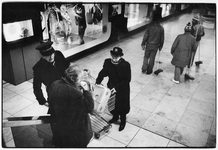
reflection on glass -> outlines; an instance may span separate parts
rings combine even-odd
[[[121,4],[113,4],[112,7],[111,16],[115,16],[121,14]]]
[[[188,8],[190,5],[191,4],[181,4],[181,10]]]
[[[128,18],[127,28],[134,26],[138,24],[144,23],[148,22],[146,23],[150,22],[152,15],[153,8],[153,4],[125,4],[125,12],[124,16]]]
[[[34,35],[33,30],[32,24],[32,20],[25,20],[23,21],[22,21],[10,23],[3,24],[3,31],[4,37],[7,42],[11,42],[14,41],[28,37],[32,36]]]
[[[162,14],[161,14],[163,18],[170,15],[174,13],[176,9],[176,4],[161,4],[160,6],[162,9]]]
[[[76,46],[84,44],[90,41],[92,41],[100,37],[102,33],[102,26],[103,12],[102,5],[100,4],[81,4],[83,3],[67,4],[54,3],[47,5],[47,9],[43,12],[41,12],[43,36],[43,40],[48,40],[50,34],[50,39],[54,42],[53,46],[58,49],[65,50],[72,48]]]

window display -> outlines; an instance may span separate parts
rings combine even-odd
[[[181,4],[181,10],[183,10],[189,7],[191,5],[189,4]]]
[[[110,16],[114,16],[122,14],[121,13],[121,6],[122,8],[121,4],[113,4],[112,7],[110,14]]]
[[[176,9],[176,4],[161,4],[160,6],[162,9],[162,14],[161,12],[162,18],[163,18],[170,15],[174,13]]]
[[[125,4],[125,13],[124,15],[127,19],[128,17],[127,27],[129,31],[134,29],[134,26],[140,25],[144,25],[150,22],[151,20],[153,8],[153,4]]]
[[[47,9],[43,12],[41,12],[43,36],[43,40],[48,40],[50,36],[51,39],[54,43],[54,47],[58,49],[69,49],[79,45],[81,45],[94,40],[100,37],[102,33],[102,29],[103,9],[101,5],[102,4],[90,4],[74,3],[72,4],[53,3],[45,5]]]
[[[34,35],[33,31],[32,20],[23,20],[25,21],[20,21],[16,22],[8,23],[3,24],[3,34],[6,41],[7,42],[11,42],[15,41],[29,37],[33,36]]]

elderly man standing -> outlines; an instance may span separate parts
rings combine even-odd
[[[143,63],[142,68],[142,73],[150,74],[154,71],[153,70],[155,59],[156,54],[158,50],[158,48],[160,52],[162,48],[164,43],[164,29],[160,23],[158,21],[157,13],[154,13],[154,17],[152,22],[146,27],[143,39],[141,45],[143,50],[145,50]]]
[[[93,135],[89,113],[92,113],[94,108],[94,101],[92,97],[92,93],[89,90],[88,86],[81,86],[81,82],[83,75],[82,69],[78,66],[74,64],[70,64],[69,68],[65,69],[65,76],[59,80],[55,81],[51,86],[50,91],[49,102],[51,110],[51,117],[55,121],[51,123],[53,135],[53,143],[56,148],[76,148],[87,147],[87,146]]]

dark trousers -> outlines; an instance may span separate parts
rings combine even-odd
[[[147,73],[152,73],[153,71],[153,69],[155,61],[156,54],[158,49],[158,45],[151,45],[147,44],[146,47],[144,55],[143,65],[142,66],[142,70],[143,70],[147,71]]]

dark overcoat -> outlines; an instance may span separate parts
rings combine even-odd
[[[185,33],[177,36],[171,48],[171,53],[173,56],[171,63],[175,66],[184,68],[185,67],[189,64],[190,61],[192,56],[192,52],[195,52],[196,48],[196,42],[194,37],[188,32]]]
[[[131,72],[131,68],[129,62],[126,61],[122,58],[121,57],[120,63],[116,65],[111,62],[111,59],[106,59],[103,66],[103,69],[100,71],[96,80],[96,84],[101,84],[101,83],[104,78],[104,77],[108,77],[108,81],[107,85],[109,89],[115,88],[116,92],[115,108],[114,112],[120,114],[125,114],[129,113],[130,107],[130,90]]]
[[[43,95],[42,88],[41,90],[42,82],[46,87],[47,94],[52,83],[57,80],[61,78],[64,74],[65,69],[67,69],[69,65],[62,53],[59,51],[55,51],[55,56],[54,60],[55,62],[54,66],[53,64],[48,62],[42,58],[34,65],[33,70],[33,87],[34,93],[40,105],[42,105],[46,103],[46,100],[44,96]]]
[[[53,120],[52,127],[53,134],[56,139],[54,142],[57,147],[86,147],[93,135],[90,118],[88,113],[92,113],[94,106],[94,102],[91,93],[88,91],[81,92],[77,86],[66,81],[66,79],[62,79],[54,82],[51,87],[49,93],[50,94],[49,99],[49,106],[51,111],[51,115]]]

